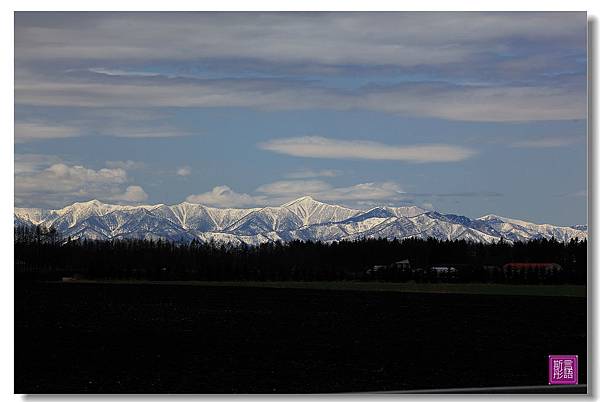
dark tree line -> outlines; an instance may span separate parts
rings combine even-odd
[[[464,241],[441,241],[433,238],[396,240],[378,239],[366,239],[328,243],[307,241],[275,242],[252,246],[235,246],[194,241],[184,244],[155,240],[117,240],[105,241],[62,239],[55,230],[32,226],[15,227],[15,270],[17,279],[58,279],[62,277],[78,275],[92,279],[206,280],[309,281],[353,280],[416,281],[448,280],[474,282],[561,283],[586,284],[587,256],[587,241],[572,240],[566,243],[544,239],[512,243],[502,241],[492,244],[486,244]],[[520,273],[508,275],[499,268],[510,262],[550,262],[560,264],[564,269],[560,272],[546,274]],[[414,269],[410,272],[389,269],[375,277],[366,275],[367,270],[375,265],[388,265],[407,258]],[[458,267],[458,273],[447,278],[431,275],[428,266],[453,264]]]

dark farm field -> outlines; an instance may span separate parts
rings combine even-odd
[[[580,383],[586,383],[586,299],[575,297],[421,293],[304,289],[136,284],[50,283],[29,284],[17,283],[15,287],[15,393],[306,393],[385,391],[419,389],[540,385],[547,384],[547,354],[578,354],[580,358]]]

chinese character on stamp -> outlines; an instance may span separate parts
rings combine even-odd
[[[548,360],[548,368],[549,384],[578,384],[578,355],[549,355]]]

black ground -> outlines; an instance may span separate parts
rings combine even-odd
[[[382,292],[155,285],[65,284],[19,284],[15,285],[15,393],[306,393],[381,391],[419,389],[539,385],[547,385],[547,354],[578,354],[580,358],[580,383],[586,383],[586,302],[585,298],[433,294]]]

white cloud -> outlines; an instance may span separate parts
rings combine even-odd
[[[108,168],[104,168],[97,170],[90,169],[80,165],[74,165],[70,166],[63,163],[50,165],[44,172],[49,179],[51,179],[48,185],[55,186],[59,183],[67,188],[78,187],[82,184],[103,183],[124,183],[127,179],[127,175],[125,170],[120,168],[112,169]]]
[[[275,139],[259,144],[259,148],[279,153],[301,157],[320,158],[353,159],[394,160],[410,162],[455,162],[464,160],[474,155],[475,151],[465,147],[441,144],[433,144],[398,146],[369,141],[347,140],[338,140],[315,136],[305,136],[279,139]]]
[[[80,165],[68,165],[64,163],[56,163],[42,170],[19,174],[15,176],[15,195],[20,198],[31,198],[30,202],[34,200],[41,203],[51,202],[61,200],[65,202],[78,198],[100,198],[118,192],[121,185],[127,182],[127,175],[125,170],[119,168],[115,169],[104,168],[98,170],[90,169]]]
[[[448,85],[425,82],[375,90],[365,93],[359,103],[361,108],[405,115],[467,121],[514,122],[541,120],[558,120],[585,119],[587,115],[587,100],[583,89],[543,86],[534,86]]]
[[[185,177],[185,176],[189,176],[191,173],[191,168],[188,166],[183,166],[179,168],[178,168],[176,172],[177,175]]]
[[[340,175],[342,173],[338,170],[327,169],[319,170],[304,169],[288,173],[284,175],[286,178],[295,179],[300,179],[322,177],[335,177]]]
[[[180,130],[173,127],[166,126],[162,127],[159,126],[155,127],[130,127],[123,125],[110,127],[99,130],[98,133],[102,135],[106,135],[124,138],[166,138],[186,136],[190,135],[190,132]]]
[[[136,203],[144,201],[148,198],[148,194],[145,192],[141,186],[134,185],[127,187],[124,193],[114,195],[107,198],[107,199],[116,201],[120,201],[131,202]]]
[[[260,185],[256,190],[257,195],[235,192],[229,187],[224,185],[215,187],[209,192],[189,196],[185,199],[189,202],[219,207],[245,207],[249,206],[258,207],[270,205],[280,205],[297,198],[308,195],[320,201],[340,202],[349,205],[357,205],[366,202],[390,202],[405,199],[404,193],[400,185],[394,182],[378,182],[362,183],[345,187],[335,187],[328,183],[318,180],[286,180]]]
[[[362,183],[347,187],[343,187],[333,188],[328,191],[316,194],[314,195],[322,200],[341,201],[389,200],[391,201],[401,199],[403,196],[402,188],[395,182],[371,182],[367,183]]]
[[[377,182],[361,183],[350,186],[340,187],[336,187],[322,181],[316,180],[291,180],[289,181],[280,181],[260,186],[256,191],[264,194],[273,202],[279,204],[302,196],[309,195],[320,201],[345,202],[351,204],[358,204],[366,202],[391,201],[398,201],[405,197],[404,193],[400,185],[394,182]]]
[[[74,114],[77,118],[70,118],[62,122],[45,120],[25,121],[16,121],[15,126],[15,142],[20,143],[49,139],[69,138],[92,134],[126,138],[164,138],[186,136],[191,135],[191,132],[175,127],[167,121],[165,114],[160,112],[152,113],[136,110],[130,110],[128,114],[122,111],[108,110],[85,109]]]
[[[132,185],[127,185],[130,180],[125,169],[119,167],[94,169],[78,164],[72,164],[62,161],[58,157],[30,154],[16,154],[15,159],[15,203],[22,206],[42,207],[40,206],[62,207],[73,202],[94,199],[113,201],[138,202],[147,199],[147,195],[140,186]]]
[[[51,155],[33,154],[15,154],[14,159],[14,172],[15,176],[26,173],[31,173],[39,171],[53,164],[62,162],[58,156]]]
[[[331,189],[331,185],[319,180],[284,180],[262,185],[255,190],[258,192],[273,195],[281,196],[290,195],[296,196],[297,195],[305,195],[318,193],[327,190]]]
[[[326,201],[353,201],[376,200],[394,200],[401,196],[403,192],[401,188],[397,183],[391,182],[378,182],[362,183],[346,187],[335,187],[321,180],[289,180],[285,181],[279,181],[263,185],[257,188],[256,191],[275,198],[279,200],[284,198],[291,199],[306,195],[310,195],[319,200]]]
[[[28,141],[49,139],[70,138],[82,135],[82,130],[78,127],[40,122],[16,122],[14,127],[15,131],[15,142],[19,143]]]
[[[129,71],[117,69],[104,68],[100,67],[96,67],[92,68],[89,68],[88,71],[98,74],[101,74],[111,76],[132,76],[147,77],[160,76],[160,73],[155,73],[136,71]]]
[[[236,207],[255,206],[260,205],[266,201],[261,197],[256,197],[243,193],[237,193],[227,186],[223,185],[214,187],[211,191],[199,194],[191,195],[186,198],[188,202],[217,207]]]

